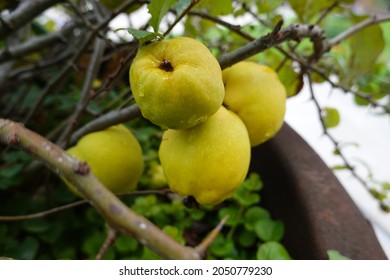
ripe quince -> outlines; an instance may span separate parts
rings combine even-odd
[[[135,189],[144,168],[144,162],[142,150],[140,144],[130,130],[123,125],[115,125],[101,131],[91,133],[86,135],[79,140],[76,145],[68,149],[67,152],[79,160],[87,162],[92,172],[102,184],[115,194],[126,193]],[[79,192],[72,185],[65,181],[70,190],[79,195]]]
[[[286,108],[286,91],[284,86],[279,79],[277,73],[271,68],[265,65],[248,61],[243,61],[223,70],[223,78],[225,86],[225,94],[224,103],[241,118],[247,127],[252,147],[256,146],[266,141],[274,136],[279,130],[283,124]]]
[[[180,37],[154,42],[140,48],[130,68],[130,84],[136,102],[139,106],[143,116],[155,124],[164,128],[179,129],[187,129],[203,122],[217,111],[222,104],[224,93],[221,69],[216,59],[205,45],[198,41],[187,37]]]
[[[233,192],[239,187],[244,180],[248,171],[250,160],[250,145],[248,133],[244,124],[238,116],[232,112],[221,106],[217,113],[210,117],[207,121],[187,130],[174,130],[170,129],[165,131],[159,149],[159,156],[162,167],[169,186],[172,191],[182,196],[193,196],[200,205],[214,205],[219,203],[232,196]]]

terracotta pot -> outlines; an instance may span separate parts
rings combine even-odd
[[[362,214],[333,173],[309,145],[288,125],[285,124],[277,136],[268,142],[253,149],[251,169],[260,173],[266,187],[262,191],[262,204],[270,211],[274,218],[279,218],[285,222],[285,236],[283,242],[294,259],[327,259],[327,250],[337,250],[342,254],[352,259],[387,259],[370,224]]]

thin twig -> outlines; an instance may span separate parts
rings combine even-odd
[[[75,61],[80,57],[92,38],[93,33],[87,33],[84,37],[79,47],[72,57],[67,63],[61,70],[56,77],[49,81],[49,82],[46,86],[40,93],[34,102],[27,115],[24,120],[25,124],[30,119],[39,107],[43,101],[47,94],[51,93],[52,91],[58,84],[69,72],[74,66]]]
[[[68,209],[84,204],[88,203],[88,201],[84,200],[81,200],[53,208],[52,209],[36,213],[24,215],[12,216],[0,216],[0,221],[15,221],[28,220],[46,217],[47,216]]]
[[[314,92],[313,85],[310,73],[306,73],[306,77],[308,78],[309,91],[311,96],[312,101],[313,101],[318,112],[319,118],[323,133],[327,138],[331,141],[335,148],[335,150],[342,160],[345,166],[351,173],[361,184],[363,186],[369,191],[369,186],[368,186],[366,181],[356,172],[355,168],[349,161],[342,151],[340,147],[340,143],[330,134],[326,126],[325,121],[323,116],[324,112],[315,96]]]
[[[372,106],[375,108],[381,108],[385,113],[390,114],[390,107],[385,105],[381,104],[374,99],[370,94],[366,93],[346,87],[346,86],[336,82],[332,81],[329,76],[325,72],[325,70],[313,64],[311,64],[305,59],[298,56],[292,52],[288,52],[282,48],[277,47],[277,49],[292,60],[298,62],[305,71],[309,70],[319,75],[330,84],[333,88],[337,88],[342,90],[343,92],[348,94],[352,94],[357,97],[361,98],[365,100]]]
[[[97,260],[101,260],[104,256],[108,250],[114,243],[117,237],[117,231],[113,228],[110,226],[108,226],[108,230],[106,238],[99,251],[96,257]]]
[[[333,38],[328,41],[326,48],[326,50],[328,50],[332,47],[338,44],[342,41],[358,32],[363,29],[372,25],[375,24],[387,21],[390,21],[390,14],[387,14],[383,15],[374,15],[371,17],[367,19],[362,21]]]
[[[75,202],[74,202],[60,206],[55,207],[51,209],[31,214],[22,215],[4,216],[0,216],[0,221],[14,221],[29,220],[33,219],[42,218],[59,212],[65,210],[84,204],[89,202],[86,200],[80,200]],[[172,191],[168,189],[163,189],[159,190],[147,190],[133,191],[129,193],[119,194],[118,193],[119,198],[121,196],[134,196],[152,194],[163,195],[161,196],[166,195],[172,193]]]
[[[91,94],[92,84],[94,80],[97,76],[101,64],[103,52],[106,45],[104,41],[99,37],[95,37],[95,42],[93,50],[94,50],[90,60],[88,66],[82,89],[80,98],[68,124],[63,131],[63,132],[57,141],[61,146],[67,145],[69,136],[72,130],[78,121],[89,102],[92,97]]]
[[[168,28],[164,33],[163,35],[164,37],[168,35],[177,24],[187,15],[194,6],[198,4],[201,0],[192,0],[190,4],[188,6],[175,20]]]

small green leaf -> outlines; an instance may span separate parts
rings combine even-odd
[[[173,238],[173,239],[177,241],[181,244],[184,244],[185,242],[184,238],[183,237],[182,232],[176,227],[169,225],[167,225],[163,227],[163,231],[169,236]]]
[[[259,246],[256,256],[258,260],[291,260],[291,258],[289,254],[284,246],[278,242],[273,241],[269,241],[269,242],[264,243]]]
[[[155,39],[162,38],[162,35],[159,33],[155,32],[151,32],[143,30],[140,30],[128,27],[127,30],[130,34],[138,40],[140,41],[140,45],[142,45],[146,42],[151,41]]]
[[[236,190],[233,195],[233,197],[240,205],[245,207],[258,203],[260,200],[260,195],[256,193],[251,192],[244,187],[242,186]]]
[[[34,258],[38,251],[39,247],[39,243],[36,238],[32,237],[26,237],[26,238],[21,245],[20,243],[18,258],[18,259],[27,260],[35,259]]]
[[[235,248],[234,243],[231,239],[225,239],[222,235],[218,235],[216,239],[213,242],[210,247],[210,251],[214,256],[219,257],[225,257],[223,258],[235,256],[237,252]]]
[[[333,170],[345,170],[349,168],[345,165],[336,165],[330,168]]]
[[[152,16],[150,20],[149,19],[149,24],[152,26],[154,31],[157,32],[159,31],[159,26],[162,19],[176,1],[177,0],[153,0],[149,3],[148,8],[149,12]]]
[[[347,257],[345,256],[344,256],[337,251],[335,250],[328,250],[327,253],[329,260],[349,260],[351,259]]]
[[[385,44],[382,30],[380,25],[372,25],[368,27],[361,30],[350,37],[348,42],[351,50],[353,50],[349,58],[349,64],[346,70],[347,75],[343,78],[342,83],[349,86],[358,78],[362,75],[368,73],[372,71],[379,56],[382,52]],[[367,18],[365,17],[356,17],[355,24]]]
[[[224,15],[228,15],[233,13],[232,0],[217,0],[219,1],[211,0],[203,0],[195,7],[198,9],[204,11],[204,10],[208,12],[210,14],[218,16]]]
[[[134,239],[124,235],[119,235],[116,239],[114,245],[114,247],[118,252],[123,253],[128,253],[132,252],[136,250],[138,246],[138,242]]]
[[[256,234],[261,240],[266,241],[280,241],[282,238],[284,234],[284,225],[282,221],[278,220],[274,220],[267,218],[269,219],[262,219],[256,222],[254,228]]]
[[[260,178],[260,175],[257,173],[251,172],[248,177],[243,184],[246,189],[253,191],[258,191],[262,189],[263,185],[263,184]]]
[[[27,220],[23,223],[23,227],[27,232],[34,233],[42,233],[48,230],[50,226],[50,225],[46,220],[42,219],[36,219],[32,220]]]
[[[256,241],[256,235],[252,232],[244,230],[239,234],[238,240],[241,246],[242,245],[244,247],[249,247],[253,246],[253,245]]]
[[[236,206],[228,206],[220,209],[218,213],[218,216],[220,220],[227,216],[228,216],[228,218],[225,224],[227,226],[233,226],[239,222],[240,222],[238,219],[239,208]]]
[[[387,195],[386,194],[379,191],[373,188],[372,188],[369,190],[371,194],[374,198],[379,200],[381,201],[386,199],[387,197]]]
[[[269,212],[265,209],[259,206],[254,206],[246,210],[246,211],[244,215],[244,225],[247,230],[252,231],[253,231],[255,226],[256,222],[262,219],[266,219],[270,218],[270,216]]]
[[[323,113],[322,117],[324,122],[325,127],[328,128],[336,127],[339,124],[340,120],[340,116],[338,110],[334,108],[329,107],[325,107],[324,109],[323,107]]]

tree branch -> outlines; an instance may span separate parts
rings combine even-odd
[[[93,120],[74,132],[71,138],[70,144],[72,145],[78,141],[81,137],[89,133],[107,128],[107,127],[118,124],[123,123],[141,116],[141,112],[138,106],[135,104],[128,107],[115,111],[111,111],[106,114],[99,117]]]
[[[75,22],[71,23],[73,24],[69,24],[59,31],[50,33],[46,35],[32,38],[22,44],[14,46],[14,47],[6,49],[0,53],[0,63],[13,59],[21,57],[27,54],[32,52],[39,51],[48,46],[54,44],[58,42],[66,42],[67,38],[71,33],[79,24]]]
[[[218,60],[222,69],[226,68],[238,62],[246,59],[256,54],[278,45],[283,42],[292,40],[299,41],[303,38],[310,38],[314,45],[314,49],[313,58],[316,58],[323,53],[325,40],[324,31],[317,26],[311,25],[294,24],[284,29],[280,29],[284,21],[280,20],[276,25],[272,31],[266,35],[259,38],[245,45],[238,49],[223,55]]]
[[[69,155],[56,145],[39,135],[10,120],[0,119],[0,142],[12,146],[20,148],[31,154],[41,160],[53,171],[76,187],[77,190],[90,202],[112,227],[120,231],[133,237],[145,246],[151,249],[162,257],[172,259],[201,259],[199,253],[193,248],[182,246],[145,218],[137,214],[130,209],[112,193],[101,184],[91,172],[87,163],[79,161]]]
[[[332,47],[338,44],[342,41],[356,33],[361,30],[374,24],[381,23],[381,22],[390,21],[390,14],[385,14],[387,15],[375,15],[367,19],[360,22],[349,29],[341,33],[335,37],[329,40],[327,44],[326,45],[325,50],[327,51]]]
[[[10,13],[0,18],[0,41],[6,37],[10,34],[15,31],[29,22],[35,17],[41,13],[55,4],[65,1],[63,0],[37,0],[35,1],[22,1],[16,9]]]

